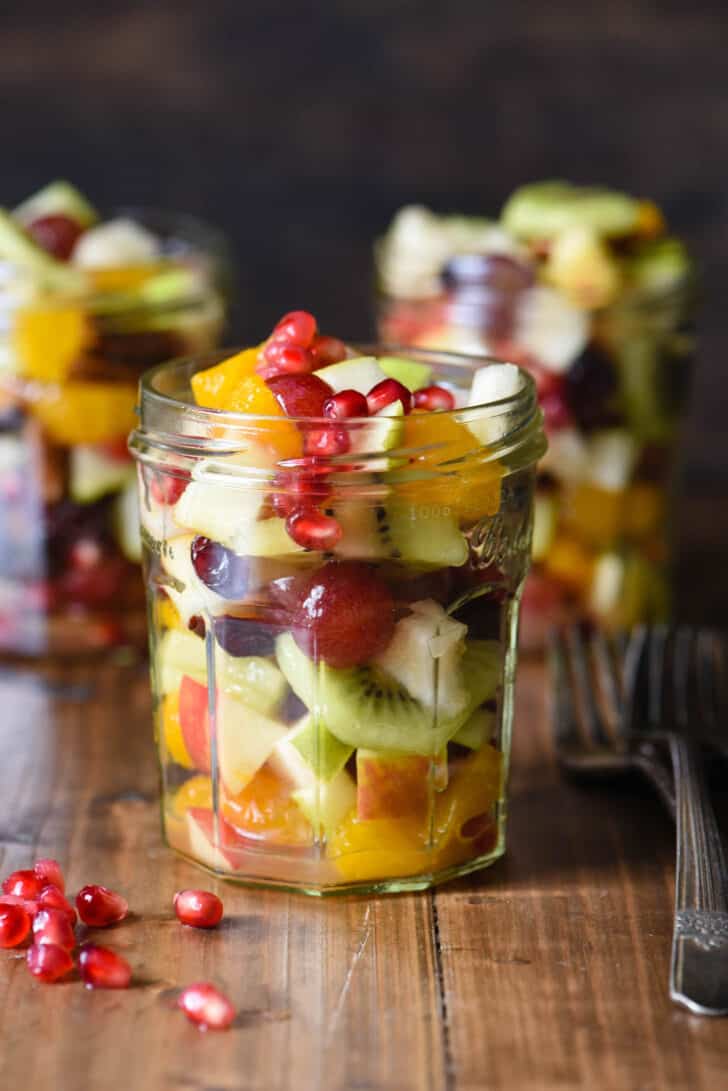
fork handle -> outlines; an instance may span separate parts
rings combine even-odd
[[[697,1014],[728,1015],[728,875],[721,839],[703,770],[700,748],[690,739],[682,735],[670,734],[669,741],[676,792],[677,851],[675,913],[670,980],[670,997]]]

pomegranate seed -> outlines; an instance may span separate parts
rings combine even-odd
[[[333,337],[320,335],[315,337],[309,348],[315,360],[315,368],[317,369],[343,361],[347,356],[347,349],[343,341]]]
[[[108,948],[91,944],[85,944],[82,948],[79,955],[79,971],[85,985],[90,988],[104,988],[111,989],[128,987],[131,979],[131,968],[128,962],[120,956]]]
[[[15,895],[24,899],[33,900],[37,899],[45,883],[31,870],[25,869],[13,872],[2,882],[2,889],[5,894]]]
[[[28,900],[15,895],[4,894],[0,896],[0,907],[7,905],[14,905],[23,908],[32,921],[39,910],[39,905],[37,901]]]
[[[29,972],[45,983],[51,983],[64,976],[73,969],[73,960],[68,950],[63,947],[45,943],[33,943],[28,949],[26,958]]]
[[[299,346],[274,341],[267,344],[263,351],[263,363],[258,365],[257,371],[266,380],[285,374],[301,374],[313,371],[314,359],[310,352],[306,349]]]
[[[304,450],[307,455],[324,457],[344,454],[350,450],[350,438],[345,429],[328,426],[329,427],[314,428],[306,431],[304,437]]]
[[[415,391],[413,398],[415,408],[425,409],[429,411],[442,410],[452,410],[455,406],[455,400],[453,394],[445,388],[436,385],[432,385]]]
[[[159,504],[171,506],[177,502],[186,488],[188,480],[165,473],[154,473],[151,478],[150,491],[152,498]]]
[[[118,894],[100,885],[88,885],[80,890],[76,899],[76,906],[81,920],[90,927],[104,927],[120,921],[126,917],[128,910],[128,902]]]
[[[216,895],[210,892],[199,890],[184,890],[175,894],[174,901],[174,906],[177,917],[183,924],[200,928],[211,928],[216,926],[223,917],[223,903]]]
[[[78,239],[83,232],[82,227],[74,220],[66,215],[56,214],[37,218],[27,226],[27,232],[36,244],[59,260],[65,261],[69,259]]]
[[[355,417],[367,417],[369,412],[367,398],[358,391],[348,389],[339,392],[327,400],[323,406],[323,416],[333,419],[345,419]]]
[[[316,318],[308,312],[299,310],[290,312],[283,317],[275,326],[272,336],[273,340],[306,348],[310,346],[317,332]]]
[[[367,401],[369,412],[372,416],[397,400],[401,402],[405,414],[410,413],[412,406],[412,394],[405,386],[394,379],[388,378],[375,385],[367,395]]]
[[[37,903],[40,909],[52,909],[57,910],[65,914],[72,928],[76,925],[77,917],[76,911],[74,908],[57,887],[50,885],[43,887]]]
[[[75,947],[76,941],[73,929],[68,917],[62,910],[48,908],[39,910],[33,921],[34,944],[49,944],[71,950]]]
[[[272,484],[279,490],[271,495],[270,500],[274,513],[284,519],[304,503],[308,503],[313,506],[325,499],[330,494],[330,486],[323,475],[298,472],[278,472]]]
[[[267,384],[288,417],[322,417],[324,404],[332,393],[331,388],[318,376],[311,374],[290,374],[275,376],[267,381]]]
[[[569,407],[560,393],[553,392],[540,398],[540,405],[543,413],[545,428],[549,431],[557,431],[571,426],[574,421]]]
[[[188,1018],[203,1029],[228,1029],[235,1017],[235,1011],[231,1003],[226,996],[209,983],[196,983],[185,988],[178,999],[178,1005]]]
[[[0,903],[0,948],[14,948],[24,941],[30,932],[31,924],[31,918],[24,908],[19,905]]]
[[[293,512],[286,520],[286,530],[292,540],[305,549],[326,551],[333,549],[342,537],[342,529],[336,519],[314,509],[304,508]]]
[[[53,859],[39,859],[35,864],[33,869],[36,876],[42,880],[44,886],[51,885],[57,888],[61,893],[65,893],[65,882],[62,870],[57,861]]]

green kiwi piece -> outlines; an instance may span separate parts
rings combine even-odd
[[[278,637],[276,648],[278,665],[295,693],[340,741],[351,747],[432,755],[439,753],[483,702],[494,698],[501,677],[501,647],[496,641],[471,641],[467,643],[461,666],[468,696],[460,711],[439,721],[433,709],[424,706],[381,670],[371,666],[362,666],[345,670],[334,669],[323,663],[316,664],[301,651],[290,632]]]
[[[328,509],[342,527],[342,537],[335,550],[337,555],[354,559],[400,560],[417,564],[424,567],[457,567],[465,564],[468,558],[468,544],[454,516],[435,505],[408,504],[398,501],[371,506],[361,501],[343,501]]]
[[[501,219],[503,226],[519,238],[530,239],[549,239],[572,227],[587,227],[604,237],[627,236],[635,230],[639,213],[639,201],[631,196],[603,188],[574,186],[564,181],[546,181],[522,186],[514,192],[502,210]]]

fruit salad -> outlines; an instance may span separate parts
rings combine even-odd
[[[546,448],[533,380],[516,365],[413,350],[402,356],[320,334],[313,316],[301,310],[284,316],[263,343],[236,353],[176,362],[153,370],[142,382],[141,425],[130,440],[138,465],[165,836],[172,847],[216,873],[247,882],[284,886],[316,894],[353,889],[395,890],[419,887],[490,863],[504,851],[504,799],[510,738],[518,603],[529,559],[535,463]]]
[[[667,233],[663,216],[654,203],[604,189],[579,187],[562,182],[543,182],[524,186],[510,197],[497,221],[461,216],[438,216],[420,206],[401,209],[376,251],[380,290],[379,334],[390,343],[489,354],[524,365],[535,377],[550,447],[540,467],[535,505],[534,562],[523,600],[523,638],[534,646],[541,644],[550,623],[585,616],[614,627],[663,618],[669,607],[668,498],[678,431],[688,392],[693,344],[689,322],[694,304],[694,267],[682,243]]]
[[[180,354],[212,348],[217,343],[225,309],[220,280],[224,270],[224,248],[216,233],[191,219],[152,212],[129,212],[103,220],[85,197],[67,182],[52,183],[11,211],[0,208],[0,650],[24,654],[77,653],[144,637],[143,587],[138,572],[140,557],[135,472],[125,441],[135,422],[138,377],[150,366]]]

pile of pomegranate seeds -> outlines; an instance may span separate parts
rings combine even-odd
[[[68,976],[74,969],[74,951],[78,942],[74,931],[78,918],[74,908],[65,896],[65,882],[59,863],[45,858],[37,862],[33,869],[17,870],[3,880],[0,898],[0,948],[16,948],[30,940],[26,953],[26,962],[29,973],[44,984],[54,983]],[[87,988],[124,989],[130,985],[132,974],[130,963],[110,948],[92,943],[83,943],[77,958],[79,976]],[[228,1029],[235,1017],[235,1010],[227,997],[209,983],[197,983],[184,988],[178,1000],[178,1007],[201,1029]],[[128,913],[128,903],[121,895],[103,886],[87,885],[80,890],[76,898],[77,913],[86,927],[107,927],[124,919]],[[173,897],[176,917],[184,924],[203,929],[216,928],[223,916],[223,903],[214,893],[201,890],[182,890]]]

